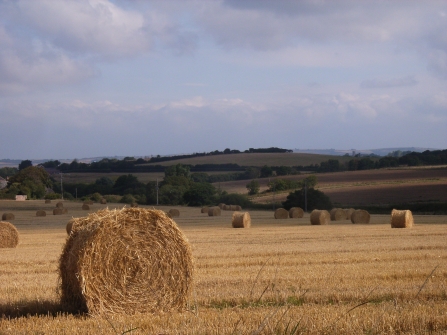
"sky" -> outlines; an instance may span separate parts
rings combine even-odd
[[[404,147],[447,148],[447,2],[426,0],[363,1],[359,0],[221,0],[158,0],[0,0],[0,159],[79,159],[87,157],[172,155],[220,150],[277,147],[289,149],[367,149]]]

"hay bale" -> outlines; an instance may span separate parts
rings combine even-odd
[[[251,218],[249,213],[247,212],[241,212],[237,211],[232,214],[232,227],[235,228],[250,228],[251,226]]]
[[[302,208],[298,207],[292,207],[289,211],[289,217],[292,218],[302,218],[304,216],[304,212]]]
[[[36,216],[39,217],[45,217],[46,215],[46,211],[42,210],[38,210],[36,213]]]
[[[209,207],[208,210],[208,216],[220,216],[221,214],[221,209],[217,206],[213,207]]]
[[[393,209],[391,213],[391,228],[412,228],[414,224],[413,216],[411,211],[409,210],[399,210]]]
[[[356,210],[352,213],[351,218],[351,222],[355,224],[356,223],[369,223],[370,221],[370,214],[365,210],[363,210],[359,209],[361,210]]]
[[[209,207],[202,207],[201,209],[201,213],[208,213],[208,211]]]
[[[352,213],[356,210],[353,208],[347,208],[349,209],[345,209],[346,219],[347,220],[351,220]]]
[[[84,203],[82,206],[82,210],[90,210],[90,206],[88,204]]]
[[[59,276],[61,303],[65,311],[89,313],[91,315],[129,315],[144,313],[167,312],[173,310],[185,310],[192,286],[193,262],[191,248],[186,238],[174,222],[163,211],[124,207],[121,211],[104,209],[90,214],[86,217],[73,219],[73,227],[59,260]]]
[[[100,201],[100,204],[107,204],[107,200],[104,198],[103,197]]]
[[[66,231],[69,236],[70,234],[71,233],[74,221],[73,219],[69,221],[66,225]]]
[[[18,245],[19,241],[19,234],[15,226],[8,222],[0,221],[0,248],[14,248]]]
[[[223,208],[223,210],[231,210],[231,205],[224,205]]]
[[[346,220],[346,214],[345,210],[344,210],[340,208],[333,208],[330,212],[330,217],[332,221]]]
[[[54,209],[53,210],[53,215],[62,215],[63,213],[63,209],[61,208],[56,208]]]
[[[320,210],[316,209],[312,211],[310,215],[310,221],[312,225],[327,225],[329,224],[331,219],[330,214],[327,210]]]
[[[286,209],[282,208],[279,208],[275,210],[274,214],[274,218],[277,219],[287,219],[289,217],[289,213]]]
[[[51,203],[51,200],[50,199],[46,199],[45,202],[45,204],[47,204]]]
[[[8,220],[8,221],[16,219],[15,218],[15,217],[13,213],[3,213],[2,218],[2,220]]]
[[[63,208],[64,206],[63,207],[63,202],[58,202],[57,204],[56,202],[56,207],[59,208]]]
[[[178,209],[170,209],[168,213],[171,218],[174,217],[179,217],[180,215],[180,213]]]
[[[218,206],[221,210],[223,210],[225,205],[224,203],[219,203]]]

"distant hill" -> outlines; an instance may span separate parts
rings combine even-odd
[[[380,156],[385,156],[394,151],[403,151],[418,152],[422,152],[428,150],[432,151],[435,150],[439,150],[441,149],[432,148],[410,147],[398,147],[394,148],[390,148],[368,149],[367,150],[363,149],[359,150],[355,149],[344,150],[336,149],[294,149],[293,152],[298,153],[303,153],[325,155],[342,156],[348,154],[351,156],[353,156],[357,154],[368,155],[374,154]]]

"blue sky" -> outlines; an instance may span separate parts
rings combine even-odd
[[[275,146],[290,149],[368,149],[388,147],[412,147],[447,148],[447,3],[443,1],[312,1],[258,0],[230,1],[56,0],[0,1],[0,158],[21,159],[43,158],[64,159],[103,156],[142,156],[176,154],[231,149],[244,149]]]

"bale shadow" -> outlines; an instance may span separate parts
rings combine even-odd
[[[0,304],[0,319],[19,318],[23,317],[38,316],[50,316],[55,317],[63,315],[68,315],[81,316],[83,313],[75,313],[68,311],[64,309],[60,302],[57,302],[53,300],[29,300],[25,301],[15,301],[13,302]]]

